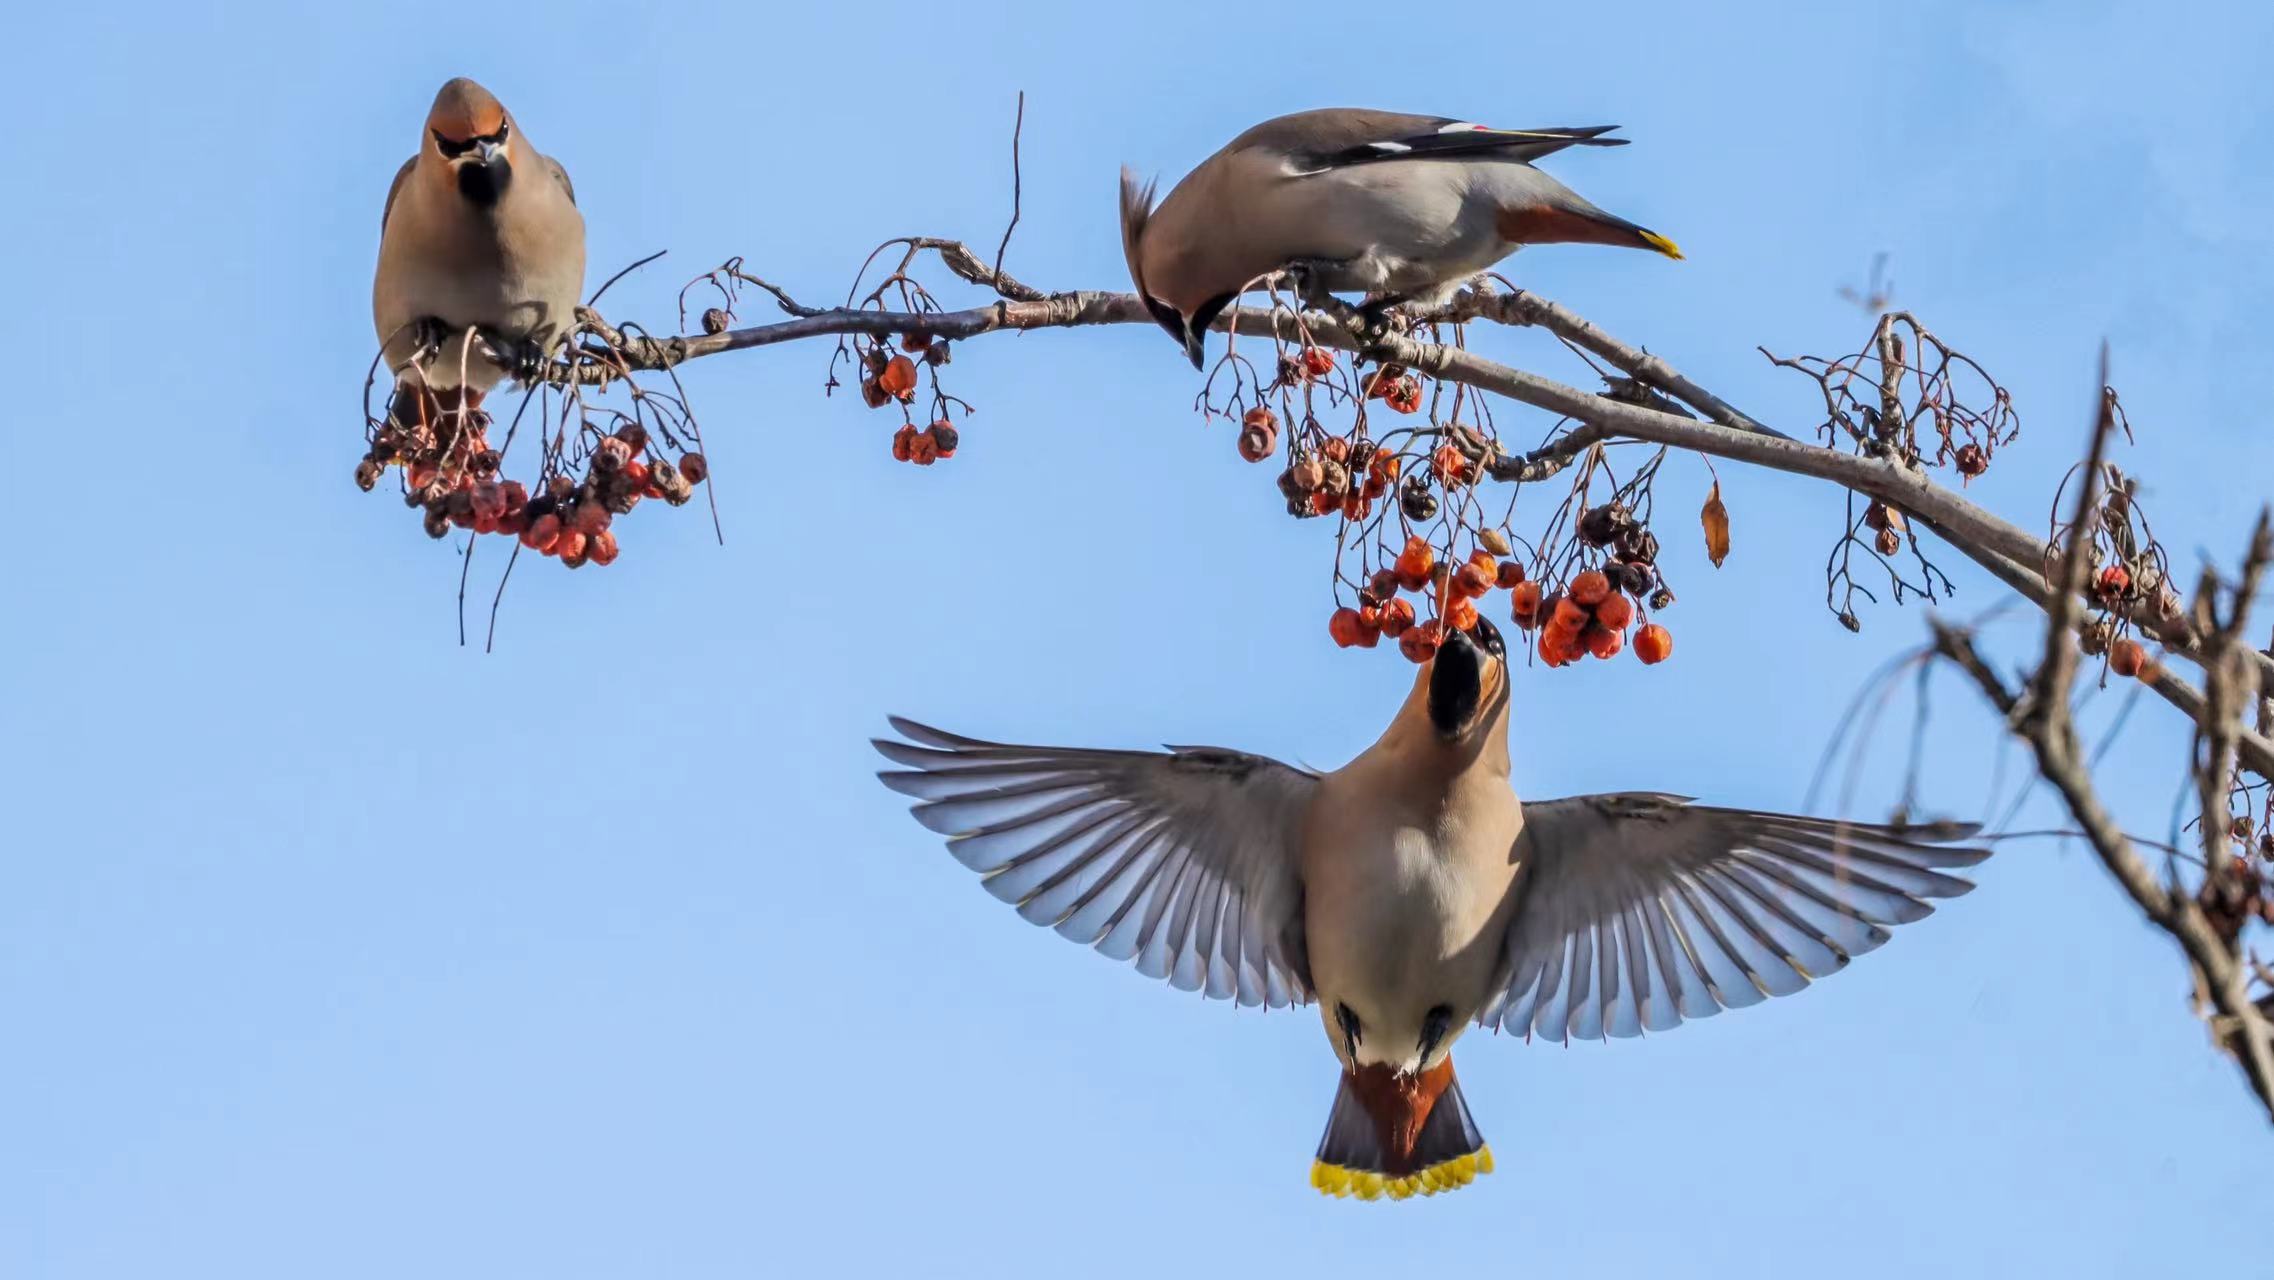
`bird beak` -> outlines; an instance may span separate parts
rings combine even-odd
[[[1196,371],[1203,370],[1205,366],[1205,329],[1195,329],[1188,322],[1183,337],[1183,345],[1186,353]]]
[[[486,167],[506,160],[506,146],[504,142],[484,140],[478,143],[474,149],[461,158],[461,163],[470,163],[477,162]]]
[[[1480,618],[1473,632],[1450,630],[1432,662],[1427,701],[1428,714],[1441,739],[1449,744],[1462,740],[1487,706],[1487,665],[1504,661],[1505,643],[1489,621]]]

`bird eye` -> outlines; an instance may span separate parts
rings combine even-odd
[[[455,158],[464,154],[475,144],[471,141],[455,142],[444,135],[438,130],[430,130],[440,153],[447,158]]]

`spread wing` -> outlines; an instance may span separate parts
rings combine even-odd
[[[1517,850],[1519,902],[1504,945],[1505,988],[1478,1016],[1485,1026],[1555,1039],[1630,1036],[1798,990],[1888,940],[1887,928],[1930,915],[1930,900],[1963,895],[1973,885],[1940,869],[1978,864],[1989,850],[1953,845],[1978,829],[1954,822],[1892,828],[1697,806],[1675,796],[1619,793],[1526,804]]]
[[[1317,776],[1262,757],[1217,748],[1173,747],[1162,753],[1013,746],[960,737],[895,717],[891,726],[908,741],[876,739],[875,747],[902,769],[879,772],[886,785],[919,801],[910,810],[923,825],[947,836],[950,853],[981,876],[989,893],[1016,906],[1021,916],[1188,991],[1270,1007],[1306,1003],[1311,996],[1302,930],[1298,840]]]

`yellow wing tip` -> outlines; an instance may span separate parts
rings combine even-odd
[[[1310,1185],[1324,1195],[1336,1198],[1352,1197],[1368,1201],[1383,1199],[1404,1200],[1417,1195],[1426,1197],[1467,1186],[1480,1176],[1494,1171],[1494,1162],[1488,1145],[1476,1151],[1396,1178],[1365,1170],[1354,1170],[1315,1159],[1310,1170]]]
[[[1666,256],[1676,260],[1684,260],[1684,255],[1676,243],[1667,237],[1652,231],[1643,230],[1639,233],[1649,246]]]

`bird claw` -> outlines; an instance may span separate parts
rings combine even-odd
[[[511,345],[508,349],[511,359],[510,367],[515,380],[525,385],[534,385],[544,381],[549,360],[546,347],[535,340],[522,340]]]
[[[1370,345],[1385,341],[1392,336],[1406,332],[1409,327],[1406,315],[1397,309],[1397,301],[1393,299],[1374,299],[1365,303],[1357,310],[1357,336]]]
[[[428,316],[412,321],[410,335],[414,357],[423,360],[439,352],[447,332],[447,325],[438,317]]]

